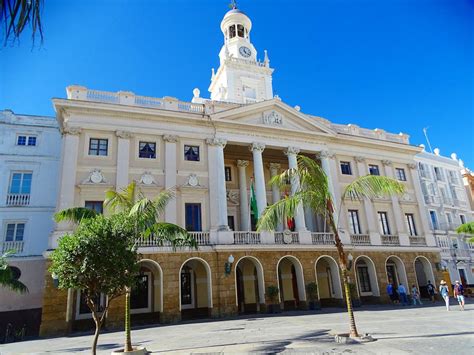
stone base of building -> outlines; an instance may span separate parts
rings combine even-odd
[[[268,286],[277,286],[280,291],[277,301],[283,311],[307,309],[306,285],[314,281],[318,286],[319,297],[322,307],[344,307],[343,289],[335,250],[310,250],[258,249],[248,250],[216,247],[205,250],[168,252],[156,251],[152,253],[143,253],[141,262],[141,274],[147,285],[136,298],[136,307],[143,307],[132,312],[132,320],[134,324],[172,323],[184,320],[204,318],[224,318],[239,314],[266,313],[273,301],[268,298],[267,290]],[[354,260],[349,275],[349,282],[354,283],[363,304],[386,303],[391,302],[385,290],[389,279],[396,284],[403,283],[408,291],[414,284],[420,289],[424,288],[428,280],[437,285],[442,276],[435,266],[439,261],[439,254],[434,251],[415,252],[411,247],[409,251],[396,251],[350,250]],[[40,335],[45,336],[67,334],[88,325],[86,315],[79,312],[77,291],[55,289],[50,275],[46,273],[42,319]],[[119,297],[111,302],[106,321],[106,329],[122,329],[124,322],[124,297]],[[235,258],[229,274],[225,270],[230,254]]]

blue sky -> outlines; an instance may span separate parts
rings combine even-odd
[[[442,154],[448,156],[454,152],[474,169],[473,120],[474,116],[474,0],[325,0],[289,1],[239,0],[238,5],[253,21],[252,40],[262,58],[264,49],[268,50],[274,73],[274,92],[290,105],[300,105],[303,112],[321,116],[339,123],[352,123],[369,128],[382,128],[391,132],[411,134],[411,144],[425,143],[422,128],[429,126],[428,132],[433,147],[439,147]],[[218,53],[223,41],[219,27],[221,19],[228,9],[229,0],[91,0],[75,1],[46,0],[43,15],[45,37],[43,47],[32,47],[28,34],[24,35],[19,44],[0,49],[0,109],[8,108],[17,113],[47,115],[54,115],[51,97],[65,97],[65,86],[78,84],[97,89],[112,91],[125,90],[156,97],[173,96],[190,101],[194,87],[200,87],[202,97],[206,96],[212,67],[218,67]]]

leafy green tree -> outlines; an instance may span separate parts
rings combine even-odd
[[[14,250],[10,250],[0,256],[0,286],[7,288],[15,292],[20,293],[28,293],[28,287],[20,281],[15,278],[11,268],[8,264],[6,258],[12,255],[16,252]]]
[[[473,221],[462,224],[458,228],[457,226],[456,232],[459,234],[465,234],[473,236],[469,240],[469,242],[473,243],[474,241],[474,221]]]
[[[197,248],[197,244],[193,237],[188,234],[186,230],[174,224],[159,221],[160,217],[163,213],[168,202],[175,197],[174,189],[170,189],[160,192],[156,198],[152,199],[147,198],[137,186],[135,180],[121,191],[110,190],[106,191],[106,198],[104,205],[113,213],[124,213],[130,217],[133,222],[133,238],[138,243],[140,239],[152,238],[159,245],[165,245],[170,246],[174,249],[181,247],[186,247]],[[83,221],[94,217],[96,213],[88,209],[81,207],[75,207],[58,212],[55,216],[56,222],[69,221],[79,224]],[[125,295],[125,351],[132,351],[131,336],[130,307],[130,296],[131,288],[127,288]]]
[[[0,0],[0,25],[3,25],[4,37],[4,45],[6,45],[11,37],[14,41],[18,39],[23,31],[29,26],[31,27],[33,44],[35,40],[36,34],[39,34],[41,41],[43,41],[43,32],[41,20],[41,12],[44,4],[44,0]]]
[[[73,234],[67,234],[60,239],[58,247],[51,254],[52,263],[49,270],[52,274],[58,277],[58,288],[63,289],[73,289],[81,291],[90,310],[96,327],[92,345],[92,353],[96,354],[97,343],[101,327],[105,318],[111,301],[123,294],[135,283],[139,268],[137,262],[139,257],[135,247],[134,230],[134,224],[126,213],[122,213],[107,217],[100,215],[83,220]],[[106,298],[106,305],[102,310],[96,300],[99,294],[104,294]]]
[[[338,260],[342,275],[345,296],[350,325],[350,337],[358,337],[352,305],[350,288],[348,278],[347,259],[339,235],[337,221],[335,214],[338,209],[340,214],[345,198],[361,200],[396,194],[402,194],[405,190],[404,185],[393,179],[382,176],[369,175],[357,178],[345,188],[338,207],[334,201],[329,186],[328,178],[318,162],[303,155],[299,155],[297,168],[287,170],[271,179],[270,184],[282,187],[287,187],[290,181],[299,181],[298,187],[292,195],[275,203],[265,209],[257,224],[257,230],[275,230],[280,221],[294,217],[298,206],[302,205],[321,215],[325,216],[327,224],[334,235],[336,248],[338,253]]]

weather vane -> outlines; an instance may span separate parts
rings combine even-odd
[[[236,0],[231,0],[231,3],[229,5],[230,8],[235,9],[237,8],[237,4]]]

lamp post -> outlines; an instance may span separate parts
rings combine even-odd
[[[58,288],[59,284],[59,278],[57,274],[53,272],[51,275],[51,276],[53,280],[53,286],[56,288]]]
[[[225,275],[227,276],[231,273],[232,267],[233,262],[234,264],[234,258],[232,254],[230,255],[229,256],[227,262],[225,264]]]
[[[346,264],[348,271],[350,271],[353,265],[353,257],[351,253],[349,253],[347,257],[347,266]]]

